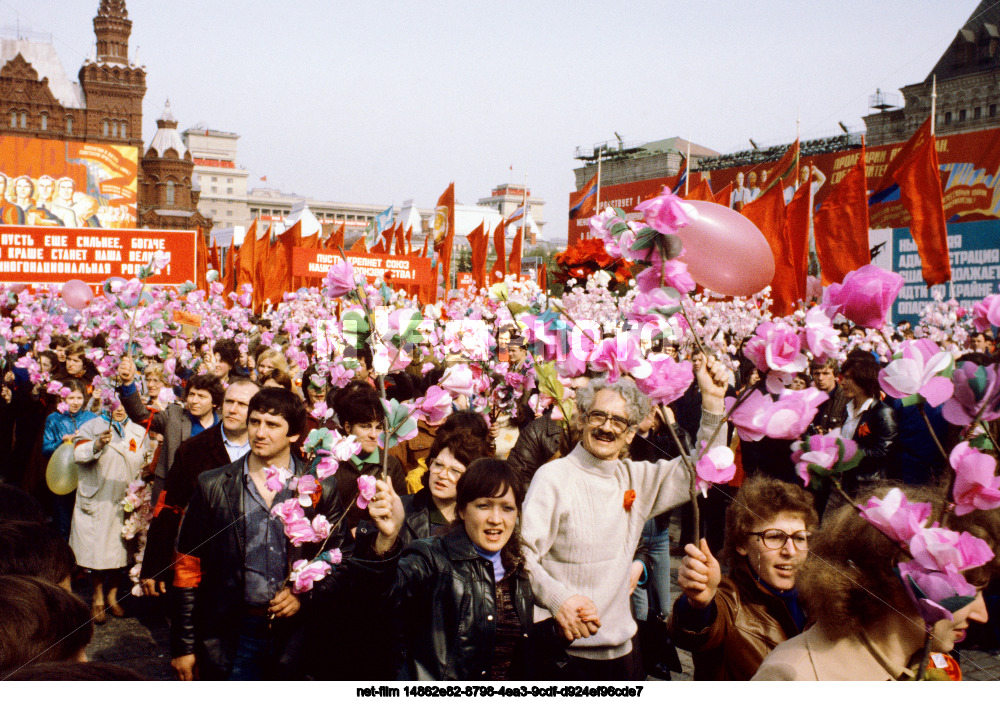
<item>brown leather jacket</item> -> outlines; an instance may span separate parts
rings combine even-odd
[[[676,600],[673,613],[668,623],[671,639],[675,645],[692,652],[695,666],[694,680],[722,680],[745,681],[752,677],[763,660],[778,644],[800,633],[784,602],[758,583],[744,563],[735,568],[731,578],[724,576],[713,600],[715,612],[711,621],[703,630],[688,630],[681,624],[685,616],[681,608],[683,595]]]

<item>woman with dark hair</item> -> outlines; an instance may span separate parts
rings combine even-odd
[[[853,352],[841,367],[843,392],[847,398],[847,417],[841,429],[841,436],[854,440],[863,456],[859,466],[845,475],[844,486],[848,492],[855,492],[859,486],[867,485],[875,480],[895,477],[894,445],[898,432],[894,411],[880,399],[880,390],[878,378],[880,368],[876,360],[868,354]]]
[[[802,632],[806,619],[795,588],[797,572],[808,556],[810,532],[819,524],[812,497],[804,488],[775,479],[758,475],[748,479],[736,494],[726,513],[726,528],[723,558],[729,565],[729,576],[722,576],[720,566],[703,538],[700,549],[688,543],[677,580],[684,594],[676,600],[668,626],[673,643],[693,653],[696,680],[749,680],[767,655],[776,645]]]
[[[558,644],[551,622],[537,630],[533,624],[533,599],[522,556],[518,521],[525,490],[518,472],[501,459],[481,458],[471,463],[457,484],[455,525],[442,535],[413,542],[403,550],[399,536],[403,526],[403,505],[390,484],[380,480],[370,510],[380,532],[372,546],[359,541],[352,564],[376,585],[368,589],[386,608],[402,614],[406,651],[404,673],[407,679],[484,681],[533,678],[532,668],[545,654],[539,647],[545,643]]]
[[[37,577],[6,575],[0,577],[0,648],[0,670],[12,672],[29,663],[68,660],[86,661],[85,648],[90,641],[93,631],[88,609],[81,599],[61,587]]]
[[[440,535],[456,520],[457,483],[473,460],[488,456],[488,446],[484,440],[465,430],[440,431],[427,456],[428,470],[423,474],[421,482],[424,488],[415,494],[402,496],[402,500],[406,517],[400,537],[403,546],[414,540]]]
[[[906,559],[901,547],[863,518],[853,506],[845,504],[827,515],[821,527],[809,543],[812,556],[797,578],[801,599],[815,624],[803,633],[777,646],[760,666],[753,680],[883,681],[912,679],[925,644],[925,624],[895,568]],[[932,626],[931,652],[947,653],[963,638],[970,622],[986,622],[987,614],[982,593],[996,564],[996,560],[961,574],[977,590],[973,601]],[[994,511],[977,511],[965,517],[952,519],[948,526],[984,539],[991,548],[996,548],[998,514]],[[929,502],[937,513],[942,505],[941,494],[924,487],[901,486],[908,502]],[[886,497],[888,485],[864,491],[857,501],[866,504],[870,496]]]
[[[363,475],[382,477],[382,454],[378,444],[379,437],[383,430],[385,414],[381,399],[377,392],[363,381],[353,381],[334,394],[334,409],[345,434],[355,436],[362,447],[362,452],[340,463],[336,476],[341,500],[348,513],[346,517],[347,527],[353,530],[364,516],[365,511],[355,503],[358,492],[358,478]],[[387,470],[394,487],[398,493],[405,493],[406,476],[401,463],[394,455],[388,455]]]

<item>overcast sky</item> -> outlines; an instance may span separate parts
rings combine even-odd
[[[751,137],[761,146],[793,141],[798,113],[803,139],[839,134],[838,121],[860,130],[870,94],[878,87],[897,96],[899,87],[923,80],[977,5],[976,0],[759,0],[597,2],[588,0],[367,2],[335,0],[299,0],[283,3],[248,0],[127,0],[132,29],[129,55],[147,70],[143,139],[148,146],[167,97],[182,130],[197,124],[240,134],[238,162],[249,171],[252,187],[265,175],[268,185],[319,199],[398,206],[411,197],[419,207],[432,207],[449,182],[455,180],[457,201],[472,205],[499,183],[527,181],[534,195],[544,198],[547,238],[566,238],[568,193],[574,189],[574,151],[621,136],[630,143],[680,136],[723,153],[748,148]],[[0,0],[0,26],[50,34],[72,79],[95,43],[91,22],[100,0]]]

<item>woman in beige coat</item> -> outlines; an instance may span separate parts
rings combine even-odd
[[[102,416],[94,418],[81,426],[74,449],[74,457],[79,467],[79,480],[69,542],[79,565],[90,570],[94,591],[92,613],[96,623],[106,622],[106,607],[114,616],[125,615],[117,600],[117,580],[128,559],[125,543],[122,536],[124,509],[121,503],[126,494],[129,483],[137,479],[143,466],[149,459],[147,452],[149,445],[144,427],[130,421],[120,405],[112,414],[110,422]]]

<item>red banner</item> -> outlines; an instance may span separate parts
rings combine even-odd
[[[385,280],[391,284],[427,286],[434,284],[430,259],[426,258],[351,252],[347,252],[346,257],[357,273],[365,274],[369,282]],[[316,279],[324,277],[332,263],[341,257],[339,252],[335,253],[317,249],[296,247],[293,251],[292,275]]]
[[[944,199],[945,218],[949,223],[1000,219],[1000,128],[938,136],[936,144]],[[709,181],[713,192],[717,193],[730,184],[735,192],[729,201],[753,201],[765,190],[775,176],[777,164],[783,153],[779,153],[774,161],[714,171],[691,171],[691,188],[699,176]],[[860,148],[799,158],[800,181],[805,166],[814,166],[819,172],[813,179],[814,207],[819,207],[840,181],[859,160]],[[600,186],[600,209],[610,206],[622,208],[630,218],[641,218],[634,208],[641,201],[659,195],[664,185],[674,185],[678,176],[674,176],[617,185]],[[869,229],[909,227],[910,216],[898,197],[871,206],[869,210]],[[901,142],[868,148],[866,154],[866,173],[869,186],[874,186],[883,176],[893,158],[905,144]],[[588,218],[570,219],[568,232],[570,243],[589,232]],[[788,203],[795,189],[795,176],[791,174],[780,183]],[[570,193],[571,200],[579,193]]]
[[[0,282],[36,284],[61,283],[75,279],[91,284],[99,284],[111,277],[133,278],[157,251],[170,253],[170,262],[164,270],[147,280],[148,284],[178,285],[195,278],[195,231],[173,231],[37,227],[5,226],[0,229]]]

